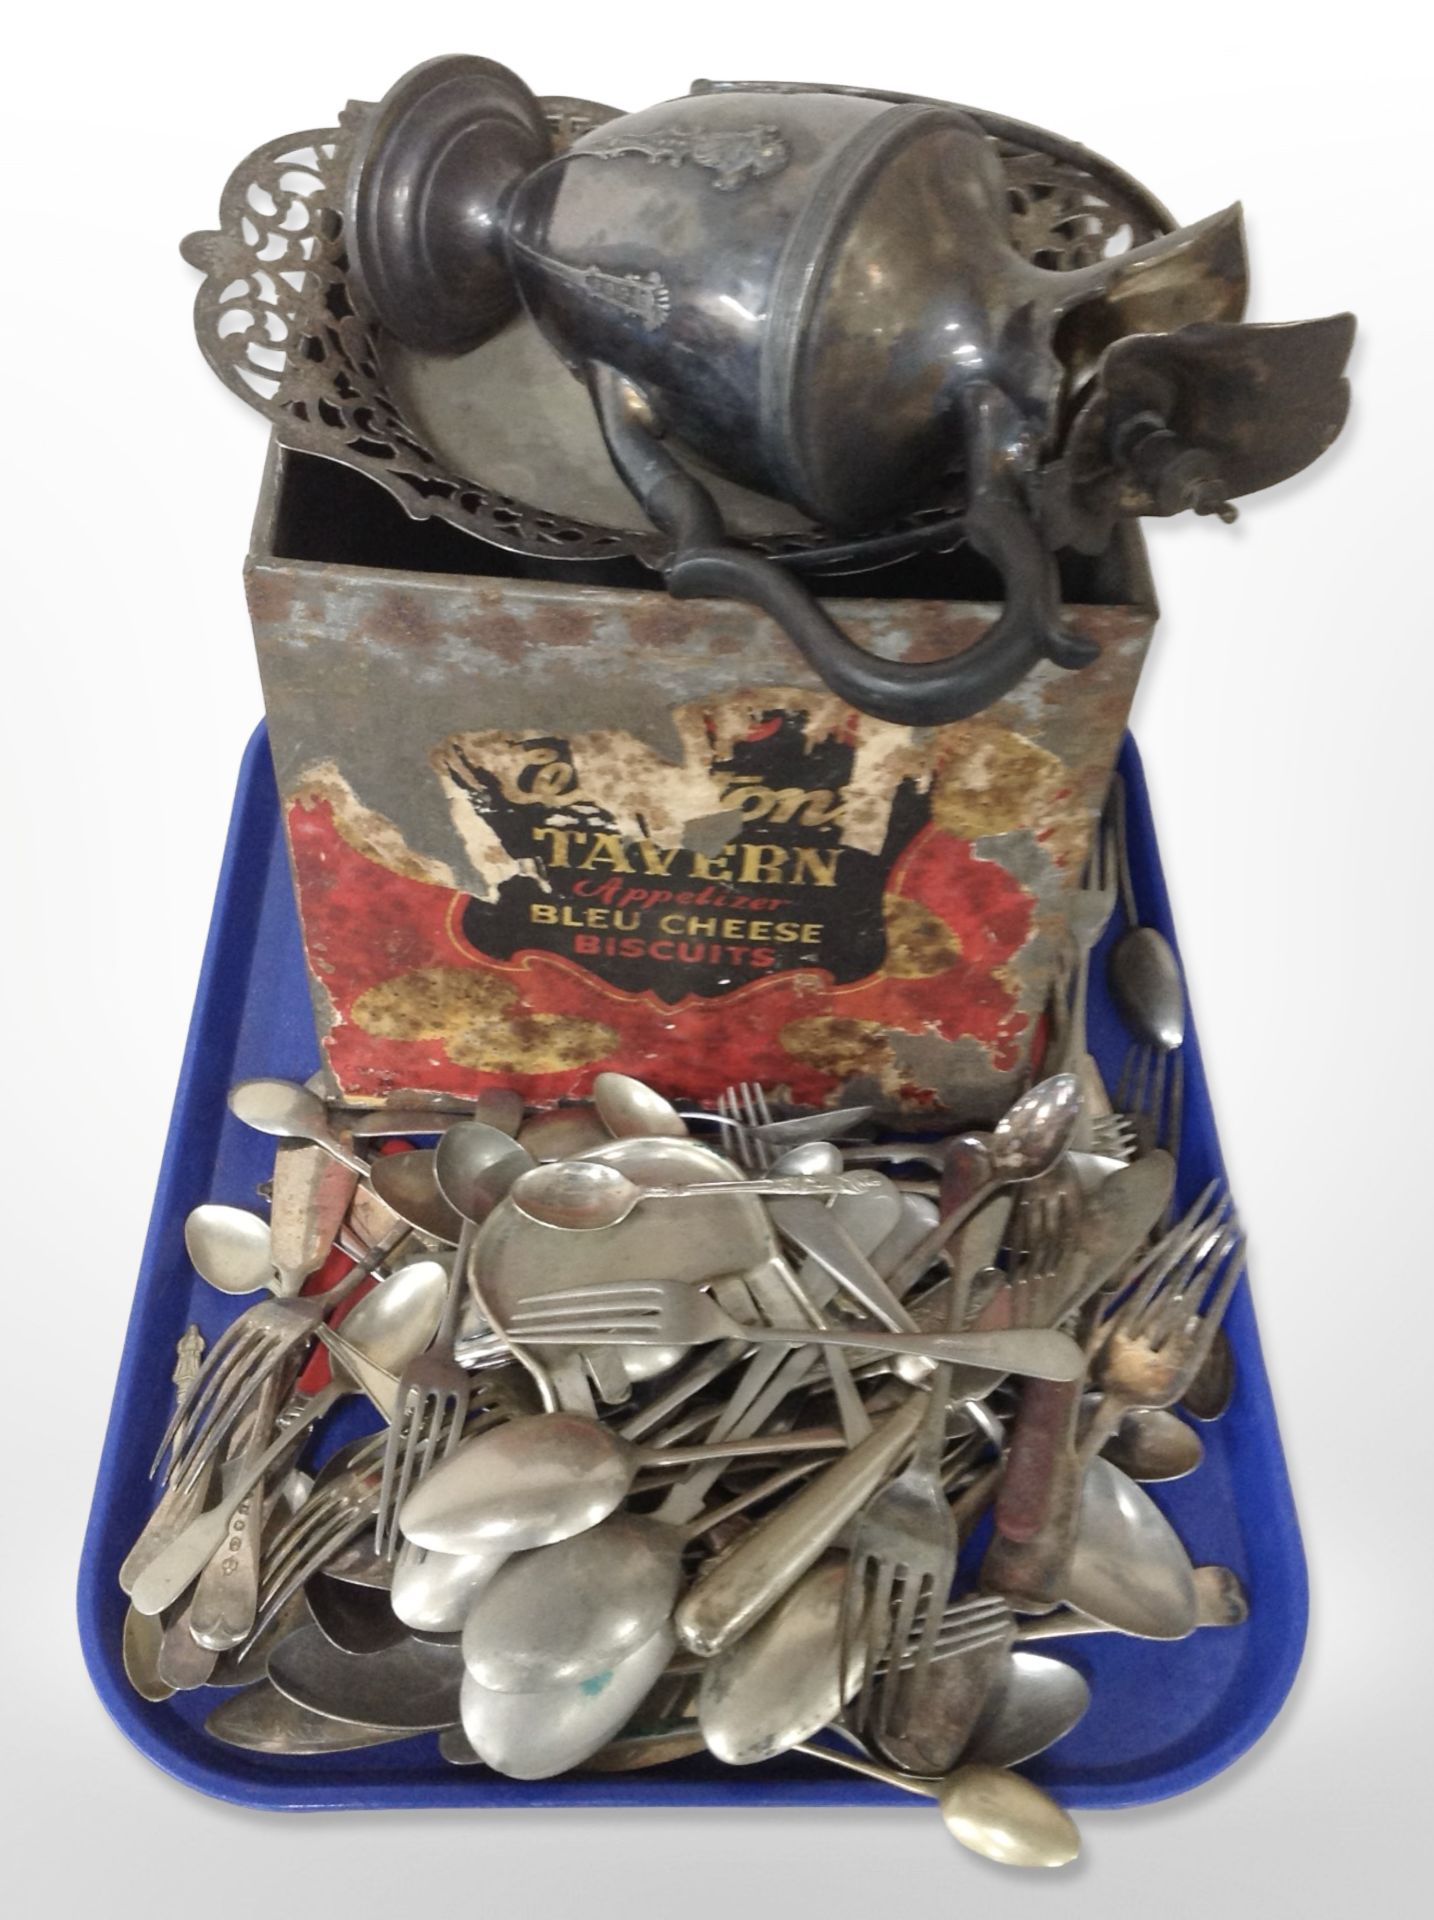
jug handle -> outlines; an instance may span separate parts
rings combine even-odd
[[[652,523],[674,543],[661,568],[665,584],[676,599],[707,597],[755,605],[776,621],[831,691],[859,710],[901,726],[939,725],[969,717],[1003,697],[1043,658],[1072,669],[1090,663],[1100,651],[1093,643],[1061,630],[1058,570],[1014,487],[999,479],[974,486],[964,521],[965,538],[999,569],[1007,594],[1002,613],[979,641],[959,654],[915,665],[884,659],[851,641],[799,581],[769,558],[728,542],[719,508],[709,491],[678,462],[656,436],[647,404],[631,380],[600,362],[588,367],[588,385],[613,465]],[[978,434],[972,473],[998,473],[998,462],[982,462]],[[973,424],[990,423],[993,408],[977,401]]]

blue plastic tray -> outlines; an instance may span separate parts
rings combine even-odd
[[[80,1631],[91,1676],[112,1717],[141,1750],[176,1777],[218,1797],[269,1809],[456,1806],[920,1805],[909,1796],[797,1756],[742,1770],[695,1758],[656,1771],[523,1783],[441,1762],[433,1735],[359,1753],[315,1759],[249,1755],[209,1740],[201,1723],[217,1695],[209,1688],[150,1705],[128,1688],[120,1654],[125,1601],[115,1575],[153,1500],[146,1467],[169,1413],[174,1345],[190,1320],[211,1340],[239,1307],[195,1279],[183,1251],[182,1220],[203,1199],[248,1204],[272,1165],[272,1145],[228,1116],[225,1095],[234,1079],[264,1073],[304,1079],[318,1064],[310,1007],[266,736],[260,728],[245,754],[203,968],[93,1503],[79,1582]],[[1263,1733],[1282,1703],[1300,1663],[1308,1593],[1302,1547],[1247,1287],[1239,1289],[1226,1322],[1238,1369],[1237,1394],[1224,1419],[1202,1429],[1207,1456],[1196,1474],[1153,1492],[1197,1562],[1225,1562],[1244,1580],[1252,1606],[1247,1624],[1164,1644],[1111,1636],[1074,1638],[1052,1649],[1081,1668],[1092,1685],[1092,1706],[1081,1724],[1028,1771],[1070,1806],[1116,1806],[1159,1799],[1197,1785],[1231,1763]],[[1131,860],[1142,919],[1174,938],[1139,757],[1127,738],[1120,763],[1127,783]],[[1223,1169],[1194,1030],[1185,1043],[1186,1125],[1179,1184],[1182,1204]],[[1118,1067],[1125,1036],[1102,994],[1100,954],[1092,971],[1090,1030],[1094,1053],[1108,1075]],[[320,1447],[338,1444],[333,1421]]]

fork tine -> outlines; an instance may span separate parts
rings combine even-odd
[[[1191,1379],[1207,1357],[1237,1286],[1244,1276],[1246,1239],[1243,1232],[1239,1232],[1228,1250],[1225,1271],[1201,1315],[1201,1332],[1190,1357],[1190,1375]]]
[[[584,1320],[533,1325],[515,1323],[510,1330],[510,1338],[518,1344],[591,1345],[619,1345],[629,1342],[641,1343],[643,1336],[660,1328],[660,1318],[655,1314],[614,1319]]]
[[[278,1357],[266,1343],[261,1343],[244,1367],[232,1376],[220,1400],[215,1403],[203,1427],[186,1446],[179,1472],[184,1484],[192,1485],[235,1428],[251,1409],[272,1373]]]
[[[860,1729],[870,1729],[876,1698],[878,1661],[884,1649],[889,1626],[893,1570],[889,1562],[868,1560],[865,1571],[868,1598],[865,1613],[865,1671],[856,1704],[856,1723]]]
[[[770,1161],[769,1146],[752,1131],[761,1123],[752,1083],[743,1081],[740,1087],[741,1117],[747,1130],[744,1136],[747,1152],[745,1164],[754,1171],[762,1170]]]
[[[429,1424],[421,1463],[418,1467],[415,1478],[419,1481],[431,1471],[447,1447],[451,1433],[461,1427],[461,1410],[456,1395],[444,1394],[435,1403]]]
[[[214,1343],[188,1391],[178,1402],[165,1429],[150,1470],[153,1476],[181,1428],[193,1432],[202,1422],[201,1404],[216,1390],[217,1384],[236,1363],[236,1355],[253,1336],[253,1330],[241,1317],[224,1330]]]
[[[384,1450],[375,1521],[376,1550],[389,1557],[396,1550],[397,1532],[397,1515],[402,1502],[400,1477],[404,1463],[408,1457],[424,1401],[421,1390],[410,1384],[400,1404],[395,1407]]]
[[[542,1314],[550,1307],[560,1306],[566,1311],[575,1303],[597,1307],[617,1299],[643,1301],[663,1298],[664,1286],[661,1282],[615,1281],[597,1286],[592,1285],[548,1292],[521,1300],[514,1311],[513,1318]]]
[[[266,1377],[261,1369],[266,1343],[260,1338],[237,1348],[234,1364],[227,1370],[222,1384],[194,1426],[186,1428],[180,1444],[172,1454],[167,1474],[169,1484],[192,1484],[251,1405]]]
[[[929,1654],[920,1654],[910,1645],[900,1659],[901,1671],[910,1673],[920,1658],[931,1659],[952,1657],[967,1654],[998,1643],[1010,1635],[1014,1625],[1013,1620],[993,1618],[988,1622],[959,1633],[938,1632],[931,1645]],[[889,1669],[890,1661],[885,1659],[881,1664],[883,1671]]]
[[[367,1523],[367,1516],[351,1504],[335,1509],[322,1530],[316,1530],[305,1544],[305,1551],[292,1557],[285,1574],[266,1598],[251,1641],[278,1612],[292,1595]]]
[[[910,1568],[903,1566],[900,1570],[900,1586],[893,1627],[888,1640],[888,1654],[894,1657],[894,1666],[889,1666],[878,1687],[876,1737],[880,1744],[897,1714],[898,1701],[904,1702],[910,1683],[904,1668],[903,1656],[913,1632],[919,1603],[924,1602],[930,1637],[934,1636],[940,1616],[930,1578],[922,1573],[913,1578]],[[923,1628],[921,1638],[923,1646],[928,1638],[928,1630]]]
[[[303,1511],[304,1525],[285,1529],[274,1540],[264,1570],[262,1588],[264,1604],[268,1605],[270,1597],[288,1578],[293,1566],[302,1561],[315,1537],[328,1527],[340,1510],[340,1504],[336,1498],[322,1499],[317,1512],[312,1518],[308,1506]]]
[[[412,1418],[403,1434],[389,1503],[385,1503],[384,1492],[380,1490],[380,1513],[386,1524],[386,1531],[391,1543],[396,1543],[397,1517],[411,1487],[417,1483],[416,1465],[429,1440],[436,1412],[433,1394],[425,1393],[418,1399]]]
[[[1205,1312],[1202,1302],[1208,1299],[1230,1251],[1243,1237],[1236,1223],[1230,1223],[1214,1233],[1188,1258],[1179,1276],[1175,1292],[1164,1314],[1152,1320],[1148,1336],[1152,1349],[1160,1350]]]

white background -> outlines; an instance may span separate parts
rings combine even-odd
[[[6,425],[4,970],[8,1348],[4,1614],[3,1866],[18,1912],[236,1916],[322,1904],[355,1916],[484,1911],[841,1915],[981,1901],[1003,1913],[1407,1913],[1427,1822],[1429,1490],[1424,1408],[1431,1283],[1424,1075],[1429,1073],[1430,317],[1427,45],[1416,9],[1242,5],[722,6],[204,5],[32,6],[10,27],[5,98]],[[161,1776],[108,1724],[80,1666],[71,1598],[82,1529],[189,1010],[238,758],[261,707],[239,577],[265,444],[261,420],[220,387],[195,350],[180,236],[211,223],[227,172],[253,145],[379,95],[412,62],[456,50],[507,61],[534,87],[642,106],[708,74],[856,82],[942,94],[1061,129],[1120,161],[1187,220],[1245,199],[1258,320],[1358,311],[1354,418],[1332,456],[1224,529],[1205,521],[1150,530],[1163,621],[1135,713],[1228,1159],[1252,1234],[1261,1321],[1310,1555],[1315,1611],[1306,1662],[1287,1710],[1258,1749],[1216,1783],[1162,1807],[1083,1818],[1086,1859],[1063,1876],[1004,1876],[954,1849],[933,1813],[264,1817],[210,1803]],[[36,1427],[42,1385],[63,1411]]]

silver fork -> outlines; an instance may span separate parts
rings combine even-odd
[[[1080,1442],[1080,1463],[1088,1465],[1132,1409],[1169,1407],[1179,1400],[1203,1363],[1244,1271],[1245,1236],[1226,1192],[1222,1193],[1176,1259],[1163,1259],[1122,1297],[1110,1302],[1096,1320],[1087,1343],[1093,1379],[1103,1392]]]
[[[1141,1151],[1138,1130],[1128,1115],[1122,1112],[1113,1112],[1107,1115],[1097,1115],[1088,1122],[1089,1152],[1128,1163]]]
[[[932,1377],[930,1402],[909,1466],[868,1501],[855,1522],[843,1609],[842,1654],[844,1672],[863,1668],[863,1678],[848,1713],[856,1732],[886,1750],[888,1739],[900,1736],[934,1649],[946,1597],[954,1580],[959,1542],[956,1525],[945,1492],[942,1471],[946,1432],[948,1379],[943,1367]],[[920,1614],[923,1620],[918,1646],[909,1668],[898,1664],[878,1675],[878,1659],[888,1648],[904,1650]]]
[[[343,1472],[317,1486],[312,1496],[290,1517],[266,1543],[256,1619],[244,1651],[252,1647],[289,1598],[371,1522],[377,1502],[385,1435],[379,1433],[353,1447]]]
[[[1093,826],[1087,863],[1080,885],[1068,895],[1065,904],[1066,922],[1075,956],[1074,976],[1061,1060],[1044,1068],[1048,1074],[1062,1069],[1079,1074],[1088,1055],[1087,1016],[1091,954],[1110,919],[1118,897],[1115,854],[1098,816]]]
[[[1019,1189],[1007,1228],[1007,1283],[1011,1296],[1011,1327],[1020,1328],[1050,1325],[1055,1304],[1056,1286],[1062,1263],[1081,1220],[1082,1201],[1079,1183],[1063,1159],[1043,1175]]]
[[[769,1172],[778,1156],[761,1130],[771,1125],[772,1117],[765,1090],[759,1083],[746,1083],[726,1089],[717,1102],[718,1113],[734,1120],[735,1148],[740,1162],[749,1172]],[[839,1348],[826,1347],[824,1361],[848,1446],[857,1445],[869,1435],[872,1426],[852,1377],[849,1364]],[[804,1319],[817,1329],[829,1326],[812,1295],[783,1261],[777,1268],[789,1294]]]
[[[469,1403],[471,1376],[454,1358],[454,1345],[461,1308],[465,1266],[472,1242],[471,1224],[466,1222],[449,1275],[442,1318],[430,1348],[407,1363],[397,1385],[392,1418],[386,1435],[376,1513],[376,1543],[378,1552],[392,1559],[399,1545],[398,1512],[408,1492],[445,1456],[452,1452],[461,1438]]]
[[[880,1655],[876,1663],[878,1675],[884,1676],[894,1663],[904,1671],[912,1670],[924,1648],[930,1647],[932,1660],[948,1659],[1017,1632],[1016,1620],[1007,1602],[998,1596],[974,1595],[935,1609],[935,1632],[927,1638],[932,1619],[927,1609],[921,1608],[899,1653],[895,1643]]]
[[[1141,1153],[1157,1147],[1165,1149],[1178,1164],[1183,1124],[1184,1072],[1183,1050],[1164,1051],[1151,1044],[1133,1041],[1127,1048],[1115,1094],[1115,1106],[1126,1121]]]
[[[320,1322],[407,1239],[412,1231],[405,1223],[368,1252],[335,1286],[320,1294],[265,1300],[241,1313],[214,1342],[201,1369],[165,1429],[151,1472],[155,1471],[172,1447],[166,1480],[169,1485],[188,1485],[197,1479],[267,1383],[312,1335]]]
[[[521,1343],[690,1345],[736,1337],[753,1345],[830,1345],[891,1354],[915,1354],[939,1363],[950,1362],[1038,1378],[1069,1379],[1080,1377],[1085,1357],[1065,1334],[1040,1328],[940,1336],[853,1328],[779,1327],[739,1324],[701,1289],[683,1282],[618,1282],[547,1293],[519,1303],[504,1330],[505,1337]]]

